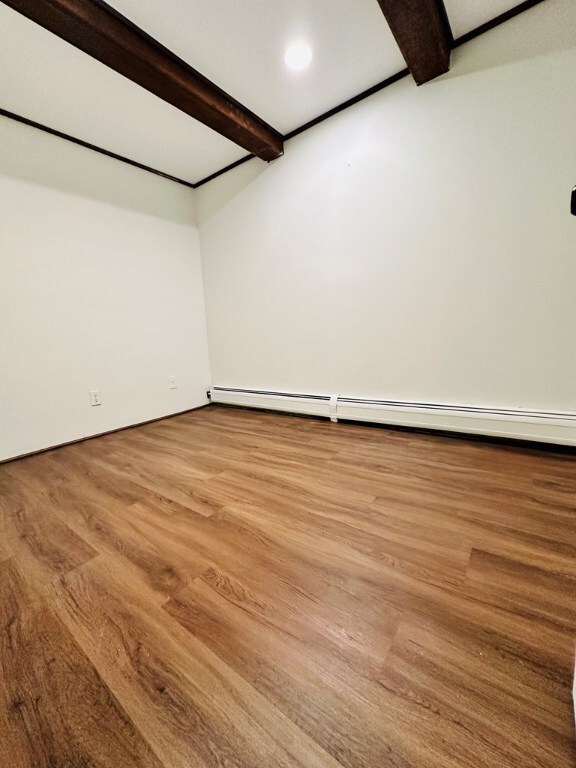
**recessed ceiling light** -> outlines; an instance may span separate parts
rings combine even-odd
[[[286,51],[284,57],[284,61],[287,67],[294,70],[301,70],[306,68],[312,62],[312,52],[309,46],[303,43],[299,43],[290,46]]]

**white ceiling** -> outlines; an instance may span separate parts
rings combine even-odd
[[[282,133],[287,133],[405,67],[405,63],[376,0],[208,0],[171,0],[169,13],[163,12],[157,0],[111,0],[114,7]],[[282,61],[284,52],[289,42],[300,39],[307,41],[313,50],[313,61],[307,70],[299,72],[289,71]]]
[[[290,131],[406,67],[376,0],[169,0],[109,0],[115,8],[282,133]],[[195,182],[244,156],[246,151],[0,3],[0,107],[180,178]],[[445,0],[454,36],[458,37],[514,6],[519,0]],[[310,68],[300,72],[289,71],[283,63],[285,46],[298,39],[306,40],[315,54]]]
[[[19,14],[0,3],[0,107],[175,176],[193,181],[247,154],[241,148]]]

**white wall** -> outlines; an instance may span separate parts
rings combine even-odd
[[[191,190],[0,117],[0,459],[6,458],[205,404],[210,381],[200,254]],[[104,404],[91,408],[88,395],[90,389],[101,389]],[[168,389],[169,375],[177,375],[178,390]]]
[[[569,215],[569,193],[576,180],[576,4],[571,0],[549,0],[455,51],[451,73],[419,89],[408,78],[287,143],[285,156],[267,167],[255,159],[198,190],[197,197],[203,257],[213,384],[223,386],[330,393],[403,400],[576,411],[576,219]]]
[[[254,160],[198,190],[212,374],[209,370],[199,245],[192,191],[0,117],[0,460],[201,405],[211,381],[215,385],[544,410],[576,411],[576,220],[568,214],[569,191],[576,182],[576,4],[571,0],[550,0],[454,52],[452,72],[420,89],[407,79],[287,143],[285,157],[268,166]],[[88,390],[101,389],[103,406],[90,408]],[[168,389],[168,375],[178,376],[179,389]]]

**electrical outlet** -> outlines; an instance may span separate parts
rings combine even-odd
[[[99,390],[94,390],[89,392],[90,398],[90,402],[91,406],[99,406],[102,404],[101,391]]]
[[[169,388],[172,389],[176,389],[178,388],[177,384],[177,380],[176,376],[173,375],[168,377],[169,381]]]

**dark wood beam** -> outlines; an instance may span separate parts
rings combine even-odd
[[[453,40],[445,9],[442,0],[377,0],[385,16],[413,77],[418,85],[425,83],[448,71],[450,64],[450,52]]]
[[[111,7],[101,0],[1,0],[2,2],[192,117],[264,160],[273,160],[283,154],[283,138],[278,132]]]

